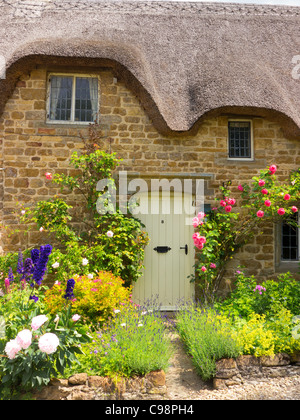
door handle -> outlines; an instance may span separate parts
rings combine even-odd
[[[187,243],[184,247],[180,247],[180,249],[184,249],[185,251],[185,255],[189,254],[188,253],[188,247]]]
[[[171,248],[167,246],[158,246],[153,249],[159,253],[166,253],[171,250]]]

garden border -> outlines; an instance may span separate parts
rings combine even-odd
[[[225,389],[230,386],[242,384],[246,382],[258,381],[265,381],[271,378],[295,376],[296,375],[300,375],[300,352],[290,355],[283,353],[277,354],[273,356],[265,356],[257,357],[250,355],[242,355],[235,359],[231,358],[227,358],[221,359],[216,362],[216,373],[213,379],[213,385],[215,389]]]

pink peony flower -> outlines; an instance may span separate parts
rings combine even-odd
[[[210,265],[210,269],[211,268],[215,269],[216,268],[216,264],[215,263],[211,263]]]
[[[201,272],[202,270],[203,272],[207,271],[206,267],[204,266],[202,266],[201,268]]]
[[[40,350],[45,353],[50,354],[54,353],[56,351],[59,344],[59,340],[58,338],[55,334],[51,333],[47,333],[40,337],[38,344]]]
[[[292,212],[296,213],[297,211],[298,213],[298,208],[296,206],[292,206],[291,208]]]
[[[271,201],[269,200],[265,200],[264,204],[268,207],[272,206],[271,205]]]
[[[257,212],[257,216],[259,217],[263,217],[264,216],[264,212],[260,210],[258,211]]]
[[[285,209],[283,208],[279,208],[277,212],[279,215],[284,215],[285,213]]]
[[[265,181],[261,179],[260,179],[258,183],[260,187],[261,186],[264,186],[265,185]]]
[[[45,315],[41,315],[34,317],[32,320],[31,327],[34,331],[41,327],[48,319]]]
[[[14,359],[17,353],[22,349],[20,345],[16,339],[12,340],[10,340],[6,345],[4,350],[7,355],[9,359]]]
[[[238,185],[238,190],[240,191],[244,191],[244,189],[242,185],[240,185],[242,184]]]
[[[263,194],[268,194],[268,190],[266,189],[262,189],[261,192]]]
[[[52,178],[52,174],[50,172],[46,172],[45,175],[47,179],[51,180]]]
[[[30,345],[32,341],[32,333],[30,330],[26,329],[25,329],[18,333],[16,340],[21,347],[23,349],[27,349]]]
[[[227,205],[225,208],[225,211],[229,213],[230,211],[231,213],[232,207],[231,205]]]
[[[284,196],[284,200],[289,200],[291,198],[290,194],[285,194]]]
[[[273,164],[273,166],[272,164],[269,168],[270,173],[273,174],[277,171],[277,166]]]

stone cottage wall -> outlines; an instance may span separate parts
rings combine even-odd
[[[278,164],[280,177],[285,180],[291,169],[300,167],[300,154],[299,141],[284,138],[280,127],[277,123],[261,118],[251,117],[253,124],[255,158],[254,162],[227,161],[227,134],[228,114],[204,120],[191,132],[163,135],[157,131],[137,99],[121,80],[117,80],[109,68],[96,69],[101,81],[101,92],[100,105],[101,123],[104,133],[111,137],[112,141],[103,141],[103,149],[114,152],[123,159],[120,168],[141,177],[145,176],[161,178],[168,176],[181,177],[198,176],[208,180],[206,186],[206,202],[213,204],[215,195],[221,183],[231,180],[233,187],[248,180],[269,164],[274,163]],[[59,192],[58,188],[45,179],[44,172],[71,172],[69,161],[72,152],[83,147],[80,134],[87,136],[87,127],[69,124],[46,124],[47,71],[57,69],[41,67],[21,76],[0,120],[0,136],[1,142],[0,157],[2,161],[0,175],[2,201],[2,221],[6,227],[15,227],[17,222],[15,212],[19,213],[20,205],[51,197]],[[274,274],[275,255],[273,226],[266,228],[265,235],[257,237],[239,253],[232,267],[242,263],[250,267],[250,273],[264,277]],[[9,239],[5,231],[1,234],[3,251],[17,250],[21,247],[43,243],[45,239],[45,232],[30,232],[26,235],[14,234]],[[69,196],[70,202],[76,203],[76,196]],[[82,69],[71,68],[74,73]]]

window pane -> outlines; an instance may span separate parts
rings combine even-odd
[[[69,121],[71,118],[72,89],[73,81],[73,77],[52,76],[51,79],[50,105],[50,120]]]
[[[228,136],[229,142],[228,147],[229,153],[229,157],[234,158],[251,158],[251,126],[250,122],[228,122]]]
[[[282,223],[282,238],[281,243],[282,251],[281,256],[282,260],[289,260],[296,261],[300,258],[298,258],[299,254],[299,230],[297,227],[289,225],[288,223],[284,223],[283,225]]]
[[[98,78],[90,78],[76,77],[76,89],[75,112],[75,121],[88,122],[93,122],[96,118],[98,107]]]

